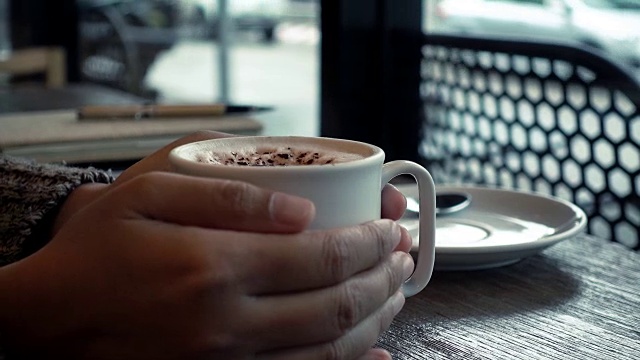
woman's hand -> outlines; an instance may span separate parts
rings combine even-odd
[[[144,158],[128,168],[120,174],[114,183],[109,185],[101,184],[86,184],[76,189],[67,200],[57,215],[52,231],[52,235],[55,235],[60,228],[77,212],[104,194],[114,189],[120,185],[140,175],[156,171],[171,171],[168,159],[168,155],[172,149],[181,145],[193,142],[235,136],[230,134],[210,131],[199,131],[183,137],[167,145]]]
[[[113,185],[93,184],[84,185],[75,190],[64,205],[58,217],[54,231],[54,235],[78,212],[101,197],[111,198],[111,194],[122,185],[126,184],[139,177],[157,171],[170,171],[167,158],[170,151],[177,146],[196,141],[232,136],[228,134],[204,131],[182,138],[170,144],[132,166],[121,174]],[[207,214],[211,218],[221,219],[217,224],[209,224],[209,228],[217,226],[220,231],[228,227],[245,232],[256,231],[275,234],[280,233],[294,233],[304,230],[307,223],[303,216],[283,223],[274,222],[272,218],[263,218],[262,223],[255,223],[256,217],[250,216],[251,208],[235,210],[245,215],[240,217],[236,216],[224,217],[230,214],[225,208],[221,200],[214,215],[210,207],[202,214]],[[406,206],[405,197],[396,189],[389,185],[384,188],[382,196],[382,217],[395,220],[401,217]],[[288,205],[272,211],[280,216],[301,215],[299,207]],[[364,358],[371,359],[384,359],[389,358],[387,353],[378,349],[368,351]],[[406,240],[409,236],[403,231],[405,240],[400,242],[395,250],[408,251],[411,242]],[[138,199],[138,193],[132,193],[128,189],[129,195],[133,199]],[[96,224],[104,222],[97,216],[93,221]],[[253,204],[250,200],[243,204]],[[226,196],[233,197],[237,195],[227,194]],[[154,173],[153,178],[161,175]],[[148,234],[143,237],[148,237],[152,234]],[[211,272],[217,269],[212,267]],[[100,247],[98,243],[93,246]],[[135,183],[142,181],[138,179]],[[80,225],[76,224],[74,228]]]
[[[0,271],[0,288],[11,290],[0,298],[12,311],[0,319],[0,333],[23,354],[65,358],[120,359],[206,359],[212,358],[327,359],[386,358],[388,354],[370,348],[405,302],[399,287],[413,270],[413,262],[407,252],[412,242],[406,230],[386,219],[358,226],[335,230],[302,232],[314,216],[313,205],[306,200],[262,189],[242,183],[152,172],[134,177],[105,192],[66,221],[50,244],[31,256]],[[387,216],[396,217],[404,201],[391,189],[385,194]]]
[[[175,148],[182,145],[194,142],[236,136],[231,134],[211,131],[199,131],[192,134],[188,135],[176,140],[151,154],[128,168],[119,175],[114,184],[116,186],[126,182],[140,175],[156,171],[160,171],[167,172],[171,171],[170,164],[168,160],[169,153]]]
[[[111,191],[124,183],[141,175],[156,171],[171,172],[168,156],[172,149],[181,145],[194,142],[212,139],[230,137],[234,135],[219,132],[207,131],[200,131],[195,133],[181,138],[173,142],[151,154],[130,167],[120,174],[114,183],[110,185],[100,184],[88,184],[81,186],[73,192],[60,211],[57,217],[51,234],[55,235],[68,219],[81,209],[107,192]],[[403,195],[393,186],[388,185],[383,189],[382,198],[382,218],[397,220],[403,215],[406,207],[406,201]]]

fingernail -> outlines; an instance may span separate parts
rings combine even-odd
[[[404,295],[403,295],[401,291],[397,291],[399,292],[396,292],[392,299],[392,305],[394,310],[394,314],[398,314],[402,309],[404,305],[406,300]]]
[[[409,255],[405,253],[404,252],[403,261],[403,273],[405,281],[407,279],[413,274],[415,265],[414,264],[413,258]]]
[[[386,185],[385,183],[385,188],[391,189],[400,192],[397,187],[392,184],[388,183]]]
[[[271,218],[276,222],[288,224],[297,224],[303,221],[308,221],[310,214],[314,208],[313,203],[306,199],[277,192],[271,196],[270,207]]]

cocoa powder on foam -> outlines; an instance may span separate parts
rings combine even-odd
[[[226,152],[214,151],[197,155],[196,161],[204,163],[241,166],[289,166],[312,165],[327,165],[351,161],[363,158],[361,155],[344,152],[298,149],[290,147],[276,148],[252,149]]]

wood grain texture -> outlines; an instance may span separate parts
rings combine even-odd
[[[390,351],[395,359],[616,359],[640,359],[640,254],[620,245],[586,235],[581,235],[560,243],[535,256],[510,266],[491,270],[463,272],[436,272],[431,282],[423,292],[409,299],[389,330],[380,338],[377,345]]]

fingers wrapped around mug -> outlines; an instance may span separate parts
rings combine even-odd
[[[382,206],[381,217],[388,219],[396,220],[400,219],[403,215],[405,211],[406,207],[406,200],[403,194],[394,186],[390,184],[386,184],[383,188],[382,193]]]
[[[399,288],[413,271],[413,261],[406,252],[396,250],[400,244],[410,241],[406,232],[392,220],[379,220],[358,226],[329,230],[307,231],[294,234],[269,234],[211,228],[206,216],[201,219],[196,213],[207,208],[182,208],[173,203],[160,201],[143,206],[130,203],[142,218],[162,222],[164,226],[154,225],[144,231],[157,245],[145,255],[155,259],[161,245],[172,255],[173,273],[182,272],[185,284],[176,287],[188,289],[188,293],[197,295],[197,301],[188,301],[190,312],[182,315],[199,334],[198,346],[212,353],[239,356],[244,353],[257,354],[257,358],[272,359],[315,359],[338,358],[350,359],[365,354],[403,306],[405,300]],[[179,212],[162,215],[170,204],[172,209],[195,210],[193,218]],[[175,202],[202,202],[202,197],[191,199],[187,196],[174,198]],[[170,180],[175,175],[160,174],[158,178]],[[177,186],[167,193],[187,191]],[[139,199],[147,199],[142,191],[138,191]],[[188,183],[195,191],[198,181]],[[142,177],[139,181],[160,181],[154,178],[147,180]],[[175,226],[181,222],[190,226]],[[123,186],[122,191],[133,190]],[[165,271],[171,267],[163,264]]]
[[[405,235],[396,224],[388,220],[380,220],[360,226],[326,231],[306,232],[294,235],[266,235],[226,232],[220,235],[229,239],[228,245],[212,254],[210,262],[218,268],[229,269],[227,285],[243,294],[234,309],[234,317],[243,319],[242,322],[228,323],[226,340],[233,344],[240,344],[267,359],[296,359],[355,358],[369,349],[403,306],[405,300],[399,288],[413,271],[413,261],[407,253],[393,250]]]

